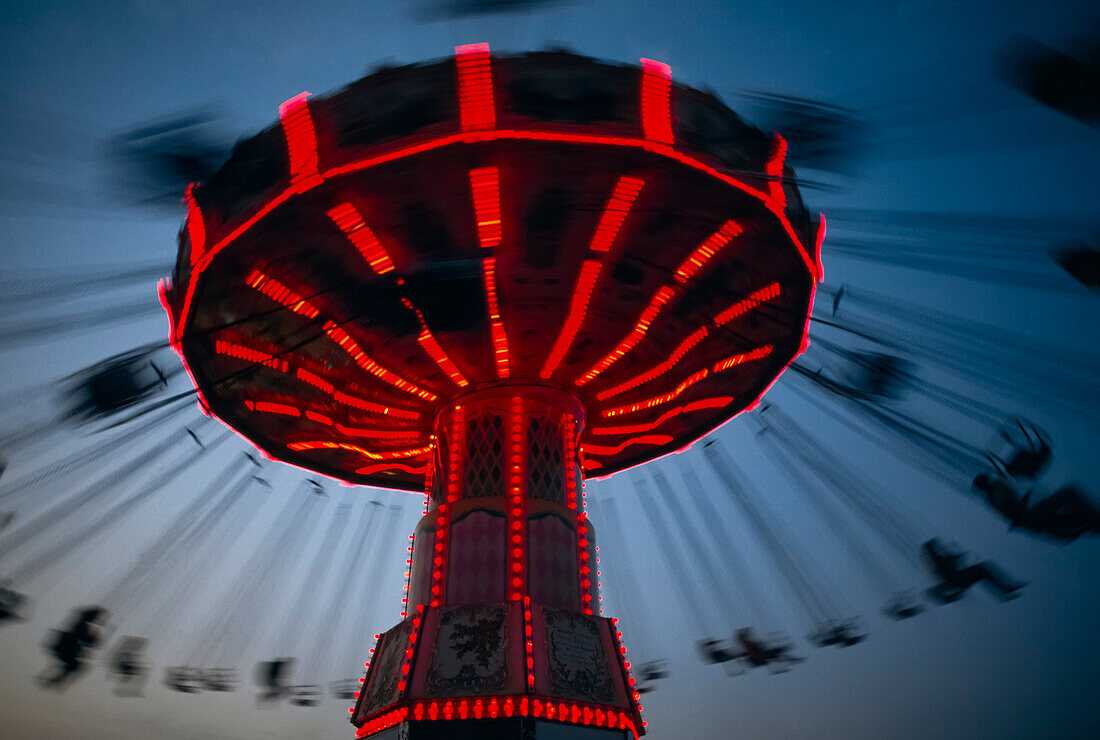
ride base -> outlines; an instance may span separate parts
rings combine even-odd
[[[436,419],[437,452],[428,475],[428,508],[412,539],[407,604],[411,604],[403,621],[378,637],[351,720],[362,738],[556,738],[570,740],[635,737],[645,732],[633,680],[614,620],[600,616],[594,534],[583,510],[583,486],[578,443],[583,427],[583,409],[573,396],[552,387],[527,384],[501,384],[456,398]]]

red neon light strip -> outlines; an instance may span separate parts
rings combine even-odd
[[[720,326],[725,324],[755,308],[761,304],[779,296],[781,292],[779,282],[770,284],[751,294],[746,298],[734,304],[721,312],[714,317],[714,322]]]
[[[606,436],[643,433],[656,429],[669,419],[682,414],[704,409],[723,408],[733,401],[733,397],[717,397],[698,400],[669,410],[656,420],[652,422],[614,427],[597,427],[592,429],[591,434],[598,436]],[[585,450],[589,451],[593,448],[586,445]]]
[[[291,187],[298,192],[303,192],[321,183],[323,179],[320,175],[316,134],[307,101],[308,93],[304,92],[280,104],[279,113],[287,144],[290,163]]]
[[[614,447],[608,447],[589,444],[583,446],[584,453],[596,456],[603,456],[616,455],[627,447],[638,444],[655,445],[662,445],[673,441],[673,437],[668,435],[646,435],[629,439]]]
[[[362,369],[381,380],[399,389],[428,401],[435,401],[438,397],[433,393],[421,388],[384,368],[368,356],[343,328],[332,321],[327,321],[323,327],[324,332],[349,355]]]
[[[361,216],[352,204],[346,202],[332,208],[327,212],[330,218],[345,234],[374,272],[380,276],[392,271],[395,267],[384,247],[367,226]]]
[[[369,465],[356,469],[356,473],[362,475],[368,475],[383,471],[396,470],[405,472],[416,475],[423,474],[427,467],[418,467],[396,462],[383,462]]]
[[[450,510],[458,500],[460,481],[460,458],[463,444],[465,427],[464,408],[459,405],[454,408],[448,451],[448,472],[446,500],[438,505],[433,563],[433,573],[430,605],[437,607],[444,598],[443,589],[450,529]]]
[[[604,417],[612,417],[639,411],[660,405],[676,398],[693,385],[707,377],[712,370],[705,368],[691,375],[674,389],[668,393],[626,406],[609,409],[603,412]],[[772,350],[772,345],[767,345],[745,353],[737,354],[715,364],[712,371],[717,373],[752,360],[760,359],[769,355]]]
[[[713,370],[715,373],[723,371],[735,366],[754,360],[761,359],[770,355],[773,349],[772,345],[767,345],[758,348],[746,353],[737,354],[720,361],[714,365]]]
[[[486,42],[459,46],[455,50],[455,58],[458,77],[458,94],[461,126],[465,130],[491,128],[495,126],[495,108],[489,47]]]
[[[582,376],[574,381],[578,387],[582,386],[593,379],[634,348],[644,337],[648,331],[653,321],[665,305],[674,296],[675,291],[667,286],[662,286],[653,297],[648,305],[643,311],[632,331],[621,341],[619,345]]]
[[[333,426],[334,422],[330,417],[308,409],[303,412],[307,418],[316,422],[324,424],[328,426]]]
[[[566,320],[556,342],[540,372],[540,377],[548,380],[564,358],[585,318],[592,293],[602,268],[602,263],[596,260],[586,260],[582,265],[574,290]]]
[[[509,576],[508,599],[514,601],[522,599],[526,593],[526,565],[524,536],[525,530],[523,459],[524,455],[524,421],[522,400],[519,396],[511,398],[509,433],[509,483],[510,505],[508,521],[509,541]]]
[[[468,386],[468,381],[458,369],[454,363],[441,347],[438,342],[428,329],[424,327],[418,337],[418,341],[425,350],[437,364],[458,386],[463,387]]]
[[[257,269],[252,269],[245,281],[248,286],[255,289],[294,312],[312,319],[320,315],[320,311],[308,301],[278,281]]]
[[[273,402],[244,400],[244,405],[251,411],[297,417],[301,417],[302,413],[300,409],[290,405]]]
[[[618,180],[606,205],[589,246],[590,250],[596,252],[605,252],[609,251],[644,183],[642,179],[624,176]]]
[[[185,190],[185,200],[187,208],[187,227],[190,244],[190,262],[193,269],[205,252],[206,245],[206,236],[203,215],[193,193],[196,184],[192,183]]]
[[[469,144],[500,140],[538,141],[633,148],[666,157],[712,177],[757,199],[771,211],[797,250],[809,273],[816,277],[819,270],[802,244],[782,209],[776,207],[768,193],[758,190],[710,165],[658,142],[628,137],[526,130],[495,130],[491,131],[466,131],[407,146],[399,149],[371,156],[327,170],[323,175],[327,179],[362,171],[408,157],[458,144]],[[194,297],[198,276],[208,267],[214,256],[302,189],[292,187],[275,196],[221,239],[205,253],[193,272],[187,286],[177,323],[177,336],[182,336]]]
[[[666,360],[647,371],[631,379],[597,394],[597,400],[604,400],[643,384],[669,371],[692,348],[709,334],[709,328],[704,325],[687,337],[673,352]]]
[[[399,418],[414,420],[421,416],[418,412],[386,406],[362,399],[336,390],[333,385],[319,376],[303,368],[294,368],[294,376],[324,392],[340,403],[366,411]],[[259,364],[289,375],[291,370],[290,364],[269,354],[221,340],[215,340],[215,353]]]
[[[786,140],[778,133],[774,135],[771,152],[765,168],[765,173],[769,177],[768,188],[770,199],[776,209],[782,211],[786,206],[786,197],[782,180],[788,146]]]
[[[420,415],[418,412],[386,406],[339,391],[335,391],[332,396],[337,402],[365,411],[398,418],[412,420],[419,419]]]
[[[531,605],[530,597],[525,595],[523,600],[526,665],[527,690],[533,693],[535,684],[534,663],[533,634],[533,629]],[[511,716],[513,709],[510,705],[512,700],[507,700],[505,707],[506,716]]]
[[[685,283],[719,251],[724,247],[735,237],[742,233],[742,228],[735,222],[729,219],[718,230],[697,247],[689,257],[680,265],[675,274],[676,279],[681,283]]]
[[[498,167],[484,167],[470,170],[469,175],[479,241],[482,248],[490,248],[501,243],[503,234]]]
[[[293,451],[332,450],[337,449],[356,453],[370,460],[385,460],[393,458],[400,458],[419,457],[430,452],[433,448],[429,445],[423,447],[403,450],[390,450],[383,453],[374,452],[350,443],[323,440],[288,443],[287,448]]]
[[[414,439],[421,437],[421,433],[416,430],[403,430],[350,427],[337,423],[334,426],[336,430],[342,434],[350,437],[376,439],[379,440],[391,440]]]
[[[668,145],[673,145],[673,134],[671,122],[671,71],[669,65],[646,58],[641,58],[642,72],[640,91],[640,107],[644,134],[647,139]]]
[[[296,368],[295,375],[298,379],[315,387],[330,395],[334,395],[336,392],[335,387],[325,379],[303,368]]]
[[[468,386],[468,381],[444,350],[429,329],[421,312],[405,297],[400,298],[404,305],[414,313],[421,327],[421,331],[417,340],[433,360],[458,386],[463,387]]]
[[[495,359],[499,379],[509,378],[509,349],[507,336],[502,323],[497,296],[495,277],[495,257],[488,257],[483,262],[483,275],[486,294]]]
[[[361,738],[376,734],[411,718],[420,721],[432,721],[503,716],[508,717],[533,717],[592,727],[629,730],[635,740],[639,737],[637,725],[629,713],[612,707],[553,699],[549,696],[506,696],[409,701],[399,701],[369,717],[357,728],[356,737]],[[634,706],[640,710],[635,700]]]
[[[689,388],[707,377],[711,373],[709,369],[705,368],[691,375],[679,384],[670,392],[642,401],[624,406],[604,410],[603,415],[608,418],[645,410],[666,403],[676,398]]]

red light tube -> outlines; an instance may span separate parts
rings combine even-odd
[[[638,444],[655,445],[662,445],[673,441],[673,437],[668,435],[645,435],[629,439],[614,447],[609,447],[590,444],[583,445],[583,451],[587,454],[598,456],[607,456],[617,454],[627,447]]]
[[[742,228],[735,222],[729,219],[718,230],[697,247],[689,257],[680,265],[675,274],[676,279],[681,283],[685,283],[719,251],[723,248],[735,237],[742,233]]]
[[[244,404],[249,410],[264,413],[269,413],[297,417],[301,417],[302,413],[300,409],[291,405],[273,402],[245,400]]]
[[[290,163],[291,189],[302,193],[320,183],[324,180],[319,173],[319,166],[317,142],[314,126],[307,102],[308,92],[303,92],[280,105],[279,112],[282,125],[287,144]]]
[[[305,441],[289,443],[286,447],[292,451],[329,450],[337,449],[356,453],[370,460],[384,460],[417,457],[430,453],[433,448],[430,444],[424,447],[401,450],[390,450],[383,452],[379,452],[368,450],[360,446],[344,442],[323,440]]]
[[[604,410],[603,415],[608,418],[645,410],[666,403],[676,398],[689,388],[707,377],[710,371],[707,367],[691,375],[679,384],[670,392],[632,404]]]
[[[488,257],[483,262],[483,275],[486,294],[495,359],[499,379],[509,378],[509,349],[507,336],[503,326],[498,303],[495,278],[495,257]]]
[[[770,355],[773,348],[772,345],[767,345],[758,348],[746,353],[737,354],[720,361],[714,365],[713,370],[716,373],[723,371],[735,366],[754,360],[761,359]]]
[[[774,136],[771,151],[765,169],[765,173],[769,177],[768,186],[769,197],[775,209],[781,211],[786,208],[786,197],[782,181],[783,173],[788,146],[786,140],[776,132]]]
[[[733,397],[717,397],[698,400],[669,410],[656,420],[651,422],[613,427],[596,427],[591,430],[592,434],[598,436],[605,436],[642,433],[651,431],[657,428],[669,419],[681,414],[699,410],[724,407],[734,400]],[[586,450],[591,448],[586,446]]]
[[[723,325],[764,303],[779,296],[781,292],[779,282],[774,282],[754,292],[744,299],[732,305],[715,316],[713,321],[719,326]]]
[[[640,91],[640,104],[643,129],[646,139],[669,145],[673,145],[673,134],[671,122],[670,98],[671,88],[671,71],[669,65],[646,58],[641,58],[642,72]]]
[[[618,180],[606,205],[589,246],[590,250],[594,252],[605,252],[609,251],[644,183],[642,179],[625,176]]]
[[[187,208],[187,227],[190,244],[190,262],[193,269],[196,265],[206,250],[206,238],[204,222],[202,213],[193,193],[196,184],[192,183],[185,190],[185,200]]]
[[[482,248],[491,248],[502,242],[502,219],[498,167],[484,167],[470,170],[470,184],[479,240]]]
[[[248,286],[255,289],[294,312],[311,319],[319,317],[320,311],[308,301],[275,279],[270,277],[258,269],[252,269],[245,281]]]
[[[433,393],[417,386],[383,367],[369,357],[344,329],[332,321],[327,321],[323,327],[324,332],[352,358],[360,368],[381,380],[401,390],[428,401],[437,401],[437,396]]]
[[[495,108],[490,53],[488,43],[477,43],[455,47],[455,59],[458,78],[458,96],[461,126],[464,130],[481,129],[492,129],[495,125]]]
[[[395,267],[384,247],[365,223],[358,211],[349,203],[345,202],[332,208],[328,212],[330,219],[342,230],[374,272],[380,276],[393,271]]]
[[[401,301],[406,307],[414,313],[421,327],[421,331],[417,340],[433,360],[458,386],[463,387],[467,386],[469,382],[442,348],[427,326],[422,314],[408,298],[402,296]]]

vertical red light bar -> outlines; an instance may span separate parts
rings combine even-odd
[[[503,326],[497,297],[495,275],[495,257],[488,257],[483,262],[483,276],[490,322],[490,326],[498,377],[502,379],[508,378],[510,373],[508,340]]]
[[[479,240],[482,248],[490,248],[502,243],[502,222],[499,179],[499,170],[495,167],[483,167],[470,170],[471,191],[477,226]]]
[[[291,185],[300,192],[304,191],[320,183],[322,179],[320,175],[316,134],[307,101],[309,93],[303,92],[282,103],[278,109],[288,149],[291,181]]]
[[[649,59],[642,58],[642,75],[640,91],[640,99],[641,115],[644,134],[647,139],[669,145],[673,145],[673,135],[671,121],[670,97],[671,89],[671,71],[669,65]]]
[[[495,108],[493,88],[490,51],[487,42],[459,46],[455,48],[461,126],[464,130],[481,129],[492,129],[495,125]]]
[[[526,553],[525,540],[526,522],[524,500],[524,416],[522,399],[518,396],[511,399],[508,434],[508,473],[510,506],[508,519],[509,543],[509,581],[508,596],[509,600],[521,600],[526,594]]]
[[[185,194],[185,199],[187,210],[187,227],[190,244],[190,261],[193,269],[206,250],[206,237],[203,216],[200,208],[194,196],[195,182],[187,186]]]
[[[460,471],[459,464],[465,428],[463,406],[454,407],[451,432],[448,447],[446,499],[438,505],[438,514],[436,522],[436,534],[433,561],[433,571],[430,606],[438,607],[444,598],[443,588],[446,564],[450,519],[449,510],[458,500],[460,480],[459,475]]]
[[[499,182],[499,170],[495,167],[484,167],[470,170],[470,184],[479,240],[482,248],[491,248],[499,245],[503,238]],[[495,256],[483,260],[483,277],[498,376],[501,380],[510,376],[509,352],[507,336],[500,316],[495,277]]]
[[[534,667],[533,624],[530,597],[525,595],[523,598],[524,606],[524,621],[526,664],[527,692],[533,692],[535,683]]]
[[[765,169],[765,174],[769,177],[768,186],[769,198],[774,209],[780,211],[784,210],[786,206],[786,198],[782,180],[788,146],[784,137],[776,133],[773,138],[771,151]]]

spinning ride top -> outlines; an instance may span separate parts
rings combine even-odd
[[[404,620],[379,637],[351,718],[361,737],[408,731],[411,737],[554,737],[566,725],[583,725],[610,738],[645,734],[639,699],[615,622],[600,615],[594,527],[584,512],[584,483],[684,448],[755,403],[805,345],[825,223],[808,215],[784,163],[785,143],[744,123],[712,95],[672,83],[667,65],[644,59],[640,70],[558,51],[491,57],[486,44],[458,47],[454,59],[381,70],[329,96],[287,100],[277,125],[240,144],[210,181],[187,189],[188,216],[174,275],[160,286],[174,344],[189,369],[203,406],[273,458],[353,483],[425,492],[425,513],[412,536]]]

